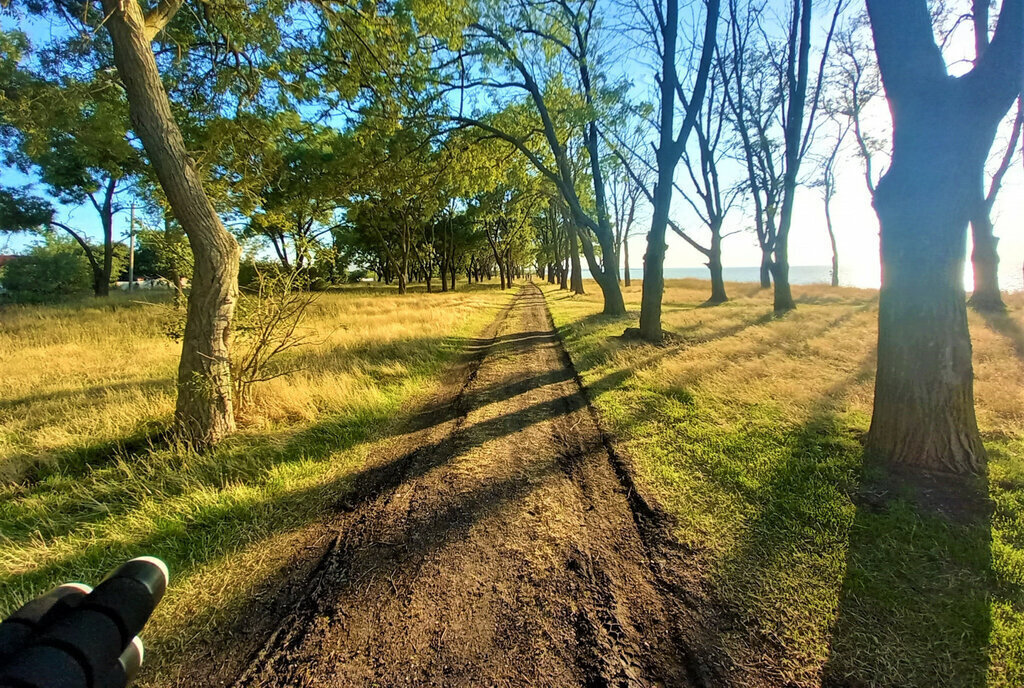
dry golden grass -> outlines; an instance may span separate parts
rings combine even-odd
[[[0,330],[0,467],[8,476],[0,484],[0,615],[57,583],[78,579],[95,581],[121,560],[144,553],[163,557],[172,567],[172,587],[145,632],[151,659],[144,671],[142,685],[167,685],[181,656],[286,562],[308,527],[345,493],[365,459],[434,388],[455,353],[498,313],[510,295],[489,287],[466,289],[451,294],[411,293],[401,298],[390,289],[362,286],[322,295],[305,323],[317,343],[291,353],[300,371],[262,385],[239,433],[212,452],[198,456],[159,437],[173,410],[173,382],[179,345],[161,335],[162,308],[114,296],[109,302],[3,308]]]
[[[697,552],[694,562],[725,607],[734,611],[748,630],[779,649],[767,664],[780,681],[819,686],[823,675],[865,686],[1014,686],[1024,684],[1024,293],[1009,296],[1010,314],[992,319],[970,313],[979,422],[991,455],[988,489],[995,509],[990,523],[980,527],[949,523],[905,506],[876,512],[857,501],[858,488],[865,479],[861,447],[872,409],[877,313],[877,292],[820,285],[795,287],[799,309],[778,319],[771,315],[771,291],[744,284],[728,284],[732,302],[702,309],[709,287],[699,280],[672,280],[665,287],[664,327],[678,337],[664,348],[624,343],[615,336],[636,320],[641,286],[625,290],[630,319],[600,317],[600,294],[592,282],[585,297],[573,297],[547,286],[548,300],[572,356],[620,447],[633,457],[643,482],[677,518],[677,537]]]

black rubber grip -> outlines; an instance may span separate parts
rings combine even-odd
[[[45,627],[75,607],[91,588],[78,584],[67,584],[58,587],[24,605],[12,614],[0,624],[0,663],[24,646],[38,629]]]
[[[0,688],[88,688],[89,684],[84,670],[78,660],[62,649],[43,645],[34,645],[21,652],[0,671]]]

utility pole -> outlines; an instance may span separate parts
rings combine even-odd
[[[131,205],[130,224],[129,256],[128,279],[128,291],[135,289],[134,269],[135,247],[135,202],[133,201]]]

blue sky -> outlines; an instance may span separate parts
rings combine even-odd
[[[844,283],[862,286],[877,286],[879,277],[878,223],[863,182],[861,162],[849,147],[842,154],[837,173],[837,193],[833,200],[833,216],[839,248],[841,277]],[[1004,288],[1023,289],[1024,240],[1024,165],[1014,164],[1008,174],[993,213],[997,234],[1000,238],[1001,276]],[[830,263],[831,255],[820,191],[803,187],[797,194],[790,244],[791,264],[796,265],[825,265]],[[725,266],[742,267],[757,265],[761,257],[754,233],[747,231],[729,237],[724,244],[723,258]],[[99,237],[99,221],[91,206],[70,207],[58,204],[60,221],[79,228],[95,238]],[[670,235],[666,267],[695,267],[703,264],[703,257],[679,238]],[[959,68],[956,56],[970,54],[972,37],[962,31],[953,37],[948,48],[953,71]],[[646,215],[642,215],[630,243],[634,266],[638,266],[644,251]],[[30,235],[0,238],[0,253],[18,252],[34,239]],[[0,183],[7,186],[21,186],[35,182],[32,178],[10,169],[0,169]],[[692,227],[698,224],[680,198],[674,202],[674,217],[683,226]],[[869,127],[885,128],[889,114],[880,100],[867,119]],[[38,24],[29,27],[30,38],[46,41],[50,34],[49,26]],[[728,223],[732,229],[746,229],[751,222],[740,212],[734,212]],[[127,235],[129,220],[126,210],[115,219],[115,231],[118,236]],[[5,31],[14,28],[14,18],[5,13],[0,19],[0,25]],[[638,64],[624,66],[632,76],[644,71]],[[45,190],[38,184],[34,189],[41,194]]]

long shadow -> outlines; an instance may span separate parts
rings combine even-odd
[[[479,357],[491,344],[490,339],[446,337],[410,337],[386,342],[371,342],[349,347],[341,346],[322,351],[300,351],[294,359],[299,368],[329,372],[370,372],[380,387],[386,388],[392,380],[400,381],[409,371],[425,364],[440,366],[453,362],[463,363]],[[134,456],[171,448],[172,440],[168,421],[147,424],[120,437],[72,446],[43,456],[13,455],[6,460],[18,463],[17,473],[7,480],[29,489],[48,478],[78,478],[120,459],[130,460]],[[126,381],[95,386],[84,390],[65,390],[0,401],[0,409],[79,396],[95,396],[128,389],[157,389],[174,386],[172,380]],[[363,435],[352,431],[367,418],[358,418],[352,426],[329,415],[331,419],[300,433],[297,439],[299,445],[316,444],[317,436],[322,435],[340,449],[350,448],[349,436],[354,441],[362,441]],[[438,349],[452,353],[437,357]],[[396,367],[394,374],[385,372],[390,367]]]
[[[230,484],[249,481],[277,465],[299,460],[321,460],[369,440],[438,424],[504,398],[562,380],[565,372],[530,376],[513,381],[507,388],[497,385],[479,389],[454,408],[426,410],[405,424],[389,422],[386,412],[375,418],[344,413],[300,431],[281,444],[252,442],[252,438],[241,438],[217,450],[213,455],[188,467],[191,487],[207,486],[215,490]],[[545,401],[458,429],[434,443],[425,445],[383,464],[371,465],[326,489],[332,490],[348,484],[345,495],[332,500],[345,509],[357,508],[361,504],[445,463],[452,457],[487,440],[517,432],[530,425],[573,412],[586,403],[580,394]],[[73,499],[51,507],[46,520],[41,522],[34,507],[18,513],[9,502],[3,516],[5,542],[15,544],[42,537],[47,540],[66,535],[84,526],[125,514],[138,507],[138,500],[113,480],[102,481],[103,491],[89,500]],[[37,591],[61,574],[76,576],[75,571],[89,570],[90,557],[111,562],[111,550],[97,552],[94,548],[56,560],[16,578],[18,588]],[[129,549],[137,553],[154,546],[158,551],[188,552],[188,566],[202,564],[208,556],[218,556],[217,548],[171,545],[164,540],[176,541],[182,523],[170,521],[166,533],[158,533]],[[272,533],[276,530],[244,505],[235,505],[221,514],[220,507],[211,507],[211,514],[220,527],[232,519],[232,528],[241,528],[248,522],[261,532]],[[168,473],[164,485],[157,488],[161,497],[172,498],[183,491],[175,478],[173,464],[160,469]],[[182,533],[185,542],[203,541],[202,515],[191,515],[186,533]],[[497,341],[497,345],[533,346],[539,340],[535,333],[520,334]],[[23,492],[18,497],[45,496],[51,489],[45,484]],[[305,496],[293,501],[286,496],[287,508],[300,513]],[[127,553],[128,546],[115,548],[119,554]],[[174,553],[167,556],[179,563]],[[6,591],[0,598],[9,599]],[[187,456],[175,460],[189,461]]]
[[[583,395],[575,394],[541,402],[458,429],[433,443],[423,445],[393,461],[365,468],[352,476],[353,491],[338,503],[345,509],[355,509],[368,500],[392,491],[407,480],[416,478],[444,464],[454,456],[478,446],[488,440],[514,434],[533,424],[566,415],[585,407]],[[349,449],[370,438],[371,432],[359,421],[346,419],[332,423],[321,423],[298,434],[266,461],[266,468],[302,457],[315,460]],[[97,510],[94,503],[75,502],[68,505],[69,512],[62,513],[63,523],[48,525],[39,524],[36,515],[30,511],[23,518],[5,517],[4,541],[15,544],[39,537],[48,539],[65,535],[85,525],[129,512],[137,506],[133,501],[118,502],[107,494],[103,509]],[[231,466],[237,463],[230,455],[237,452],[251,453],[253,447],[245,446],[221,453],[221,462],[211,462],[205,471],[189,473],[193,481],[214,488],[253,477],[250,462],[245,472],[233,472]],[[471,405],[456,415],[462,415],[493,401],[485,394],[476,395]],[[543,377],[526,381],[525,391]],[[173,496],[177,492],[169,492],[163,496]]]
[[[789,686],[807,658],[807,647],[791,647],[813,636],[817,616],[826,613],[829,579],[842,552],[842,539],[849,523],[848,493],[857,488],[859,441],[837,416],[848,389],[874,373],[874,351],[863,358],[858,369],[828,389],[805,421],[794,428],[764,420],[721,440],[724,466],[711,464],[701,475],[723,493],[734,495],[750,515],[743,524],[740,537],[724,554],[708,582],[713,592],[713,615],[705,632],[710,641],[732,643],[723,649],[738,665],[755,674],[757,684]],[[796,682],[803,686],[808,676],[797,676]]]
[[[875,365],[873,351],[854,373],[825,392],[809,418],[793,431],[779,430],[785,441],[784,453],[763,480],[722,483],[722,488],[737,491],[754,510],[739,542],[728,552],[714,586],[721,598],[723,626],[745,628],[752,647],[761,647],[763,670],[782,686],[795,670],[801,685],[814,679],[816,647],[827,647],[827,660],[820,679],[825,688],[984,686],[988,669],[987,647],[991,625],[989,606],[992,590],[990,521],[986,509],[980,507],[960,516],[936,513],[935,501],[944,489],[960,504],[978,504],[988,498],[985,485],[938,479],[909,485],[883,472],[864,456],[861,435],[840,416],[849,386],[871,379]],[[823,630],[820,621],[830,618],[835,620]]]
[[[263,539],[281,532],[295,530],[323,517],[332,505],[344,511],[354,510],[441,465],[474,446],[583,407],[583,395],[569,394],[458,429],[439,441],[336,479],[329,483],[279,495],[254,503],[224,499],[163,520],[146,536],[133,541],[117,540],[102,542],[7,579],[2,596],[6,604],[32,595],[64,578],[94,578],[123,558],[145,553],[163,557],[183,578],[215,559],[231,555],[256,539]],[[473,522],[498,510],[536,486],[537,475],[493,482],[450,508],[412,520],[402,537],[402,557],[421,555],[463,535]],[[375,436],[372,428],[340,418],[322,422],[290,439],[285,446],[270,451],[266,465],[293,460],[321,458]],[[510,391],[492,387],[475,391],[463,401],[462,414],[494,400],[496,394],[520,393],[561,379],[556,376],[526,376],[513,383]],[[231,474],[232,453],[252,451],[252,444],[219,451],[220,461],[210,462],[210,485],[221,485],[254,476]],[[531,346],[550,338],[551,334],[524,333],[499,340],[496,345]],[[241,604],[235,623],[249,625],[252,621]],[[282,581],[266,581],[265,589],[280,589]],[[545,473],[564,467],[555,462],[543,468]],[[343,582],[335,594],[344,592]]]
[[[476,523],[500,513],[567,468],[554,458],[529,472],[491,481],[439,509],[420,509],[409,515],[398,531],[372,532],[373,526],[367,525],[367,532],[358,534],[354,541],[347,533],[345,550],[330,554],[335,560],[333,570],[315,586],[323,595],[303,600],[281,626],[290,629],[298,628],[298,632],[273,648],[286,651],[279,654],[271,651],[267,667],[278,682],[289,684],[300,682],[293,649],[325,609],[346,608],[345,597],[354,592],[358,583],[359,595],[401,598],[410,592],[407,588],[409,582],[401,573],[417,570],[425,557],[449,544],[463,539]],[[239,686],[262,685],[257,675],[246,676],[233,685]],[[387,572],[399,571],[397,583]]]
[[[1016,355],[1021,361],[1024,361],[1024,328],[1011,314],[1006,312],[1000,313],[995,313],[984,311],[979,311],[985,322],[990,329],[1002,335],[1008,339],[1013,347]]]
[[[822,685],[827,688],[857,688],[861,686],[980,688],[988,684],[990,635],[992,630],[991,603],[994,590],[991,547],[991,518],[986,508],[974,508],[972,516],[937,514],[933,504],[919,499],[923,481],[918,477],[911,488],[904,481],[865,459],[865,483],[854,497],[856,513],[851,527],[837,614],[832,630]],[[982,480],[972,482],[931,475],[927,491],[953,494],[957,502],[987,500],[987,484]]]
[[[693,346],[707,345],[719,340],[737,335],[750,328],[771,323],[777,319],[771,312],[756,318],[718,329],[711,333],[676,343],[659,347],[640,344],[625,344],[629,346],[650,350],[650,354],[639,360],[632,361],[629,366],[614,370],[598,378],[587,381],[587,387],[596,394],[618,387],[643,370],[649,369],[660,362]],[[805,334],[806,338],[819,337],[837,328],[864,310],[859,307],[808,330]],[[775,341],[769,340],[760,343],[729,359],[730,364],[763,356],[779,348]],[[680,384],[693,385],[719,368],[718,364],[710,360],[698,370],[692,371],[680,380]]]
[[[150,421],[141,424],[133,431],[121,437],[88,443],[49,453],[43,456],[15,454],[4,458],[5,466],[13,464],[5,482],[31,489],[52,477],[75,478],[83,476],[90,471],[104,466],[119,458],[124,458],[169,447],[173,441],[168,422]]]
[[[94,399],[112,394],[131,390],[150,391],[173,388],[175,382],[170,378],[151,378],[138,380],[128,380],[85,387],[57,390],[49,392],[32,394],[16,398],[0,399],[0,411],[14,410],[20,407],[33,404],[66,399],[72,397],[82,397],[86,399]]]

